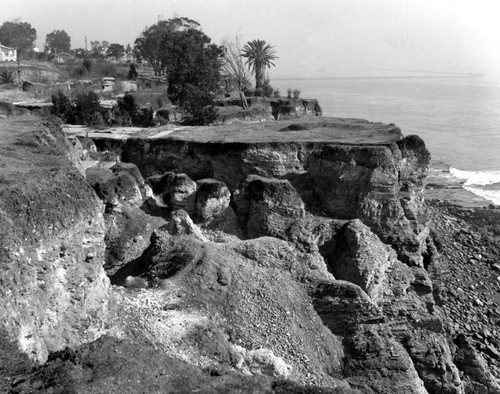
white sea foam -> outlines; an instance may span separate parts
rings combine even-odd
[[[464,186],[464,188],[472,193],[489,201],[496,205],[500,205],[500,190],[487,190],[476,187]]]
[[[464,186],[477,186],[492,185],[500,182],[500,171],[497,170],[493,171],[465,171],[450,167],[450,173],[457,178],[464,181]]]

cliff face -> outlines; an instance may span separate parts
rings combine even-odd
[[[131,138],[124,142],[103,138],[96,139],[96,144],[102,149],[114,149],[120,152],[124,160],[135,163],[145,176],[171,171],[187,173],[192,179],[212,178],[225,182],[231,191],[240,190],[248,175],[289,180],[306,205],[306,210],[325,213],[330,217],[345,219],[359,218],[384,240],[395,245],[402,259],[411,264],[423,266],[422,253],[427,235],[425,210],[423,203],[423,180],[430,156],[422,140],[416,136],[403,137],[399,128],[357,120],[319,120],[312,118],[306,123],[281,122],[273,129],[268,126],[253,130],[244,126],[215,133],[190,130],[190,134],[176,133],[163,137]],[[230,133],[242,135],[235,139]]]
[[[333,335],[324,349],[337,355],[335,361],[304,349],[298,351],[310,360],[315,357],[315,370],[327,371],[327,379],[320,373],[311,373],[312,383],[331,386],[337,378],[364,392],[461,393],[466,391],[447,339],[445,319],[433,296],[434,288],[426,268],[437,258],[429,230],[423,195],[423,181],[430,157],[422,140],[415,136],[404,137],[398,127],[348,119],[311,119],[303,123],[288,121],[268,125],[190,129],[146,137],[110,138],[93,134],[94,141],[100,150],[113,150],[125,160],[136,164],[147,179],[166,212],[172,211],[171,224],[155,234],[152,247],[132,266],[116,275],[117,283],[168,288],[183,294],[211,290],[203,297],[206,309],[216,312],[221,325],[230,320],[229,331],[249,347],[267,347],[293,369],[297,378],[306,381],[297,355],[281,346],[273,346],[241,329],[254,326],[254,319],[247,320],[236,311],[257,302],[262,312],[275,310],[267,302],[271,297],[286,310],[290,290],[304,285],[307,292],[293,295],[299,303],[311,302],[315,312]],[[280,251],[280,261],[268,262],[282,241],[262,236],[281,238],[297,250],[293,258]],[[255,295],[241,279],[242,272],[258,281],[263,287]],[[278,326],[268,326],[266,317],[257,326],[264,327],[268,337],[283,335]],[[287,335],[295,349],[301,349],[301,334],[292,330]],[[232,255],[247,242],[254,242],[251,255]],[[302,328],[311,319],[293,313],[295,324]],[[222,341],[221,347],[231,347],[232,336],[229,343]],[[238,238],[258,238],[253,241],[239,241]],[[259,272],[268,263],[270,272]],[[270,274],[274,280],[270,283],[263,280]],[[213,231],[224,231],[226,235],[214,235]],[[241,284],[238,291],[231,290],[236,283]],[[240,305],[232,313],[229,305]],[[147,333],[158,329],[147,325]],[[290,264],[283,272],[283,260]],[[158,344],[168,348],[168,340]],[[298,266],[301,274],[293,276]],[[197,228],[190,216],[202,227]],[[223,263],[230,257],[232,264]],[[187,211],[180,215],[179,207]]]
[[[160,129],[146,137],[90,133],[97,147],[116,151],[92,155],[108,159],[86,169],[86,181],[70,161],[75,153],[58,130],[31,118],[3,125],[8,132],[0,146],[2,266],[0,311],[4,330],[30,357],[44,362],[48,353],[68,345],[73,349],[51,354],[48,363],[25,378],[12,381],[21,392],[33,386],[79,392],[92,391],[101,386],[121,393],[139,387],[195,386],[180,376],[193,375],[218,387],[241,387],[241,373],[249,375],[247,389],[260,380],[279,393],[281,385],[314,384],[328,389],[308,388],[309,392],[330,392],[429,393],[499,392],[485,362],[464,337],[450,337],[438,292],[428,273],[438,270],[436,246],[430,238],[422,192],[422,182],[430,157],[419,137],[403,137],[398,127],[348,119],[311,119],[305,123],[275,122],[264,124],[181,129],[173,132]],[[157,356],[178,371],[175,379],[156,364]],[[125,340],[105,338],[85,344],[101,334],[107,322],[110,334]],[[102,265],[115,286],[109,290]],[[131,348],[141,362],[129,362]],[[126,163],[109,162],[118,153]],[[124,379],[106,379],[119,373]],[[93,145],[84,137],[85,147]]]
[[[36,118],[27,116],[13,120],[0,120],[0,128],[2,132],[0,178],[0,257],[1,264],[0,281],[0,312],[2,328],[11,339],[15,339],[21,350],[37,361],[46,361],[49,352],[93,340],[101,335],[106,319],[109,282],[102,267],[105,249],[104,236],[103,205],[71,161],[71,148],[60,129]]]

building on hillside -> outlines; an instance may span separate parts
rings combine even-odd
[[[59,53],[57,53],[54,58],[54,61],[59,64],[63,64],[67,62],[70,59],[74,57],[69,53],[63,52]]]
[[[16,49],[5,46],[0,43],[0,61],[17,61],[17,51]]]

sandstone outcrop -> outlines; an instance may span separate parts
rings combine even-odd
[[[30,358],[42,362],[46,360],[50,352],[60,350],[67,346],[75,346],[95,339],[103,333],[107,319],[107,308],[109,296],[109,281],[103,269],[105,247],[104,206],[82,176],[69,160],[70,145],[59,128],[33,117],[24,117],[11,120],[0,120],[0,128],[2,132],[0,166],[1,181],[0,186],[0,259],[2,266],[0,277],[0,318],[2,329]],[[9,150],[12,145],[17,149]]]
[[[414,393],[423,394],[427,392],[403,346],[394,339],[390,333],[373,325],[360,325],[346,343],[346,350],[348,354],[345,364],[345,371],[348,376],[348,380],[353,388],[357,388],[365,392],[394,393]]]
[[[385,241],[395,246],[400,259],[409,265],[423,266],[423,256],[427,247],[428,229],[423,200],[423,179],[430,157],[422,140],[416,136],[404,137],[396,126],[379,124],[360,120],[315,118],[266,123],[257,128],[250,125],[228,126],[183,130],[160,137],[141,138],[133,136],[119,141],[96,135],[94,139],[100,149],[118,151],[124,160],[135,163],[146,176],[172,171],[185,173],[194,180],[212,178],[224,182],[231,192],[241,189],[249,175],[289,180],[303,200],[308,211],[320,212],[336,219],[360,219]]]
[[[288,377],[296,381],[313,383],[334,387],[340,384],[342,377],[341,368],[342,344],[323,324],[310,303],[307,289],[313,289],[319,280],[330,277],[321,256],[297,252],[295,248],[286,242],[271,237],[220,244],[200,241],[191,236],[174,236],[162,229],[156,231],[149,249],[140,265],[143,271],[135,273],[147,279],[152,286],[159,286],[163,292],[161,305],[168,309],[183,309],[182,305],[190,305],[197,315],[207,316],[199,322],[202,332],[211,338],[189,349],[193,358],[208,358],[213,366],[231,359],[235,345],[243,347],[246,360],[240,368],[248,368],[261,357],[251,350],[268,349],[260,356],[268,355],[259,362],[261,368],[272,359],[272,370],[283,371],[289,367],[294,371]],[[153,334],[158,328],[158,321],[153,317],[152,321],[146,324],[145,330],[158,346],[168,349],[170,341],[166,330],[164,334]],[[138,330],[126,324],[124,330]],[[271,354],[281,359],[283,363],[277,359],[269,358]]]
[[[354,394],[358,392],[344,387],[330,388],[323,388],[307,385],[301,385],[282,378],[263,375],[249,375],[226,370],[200,367],[167,355],[150,344],[118,339],[110,336],[105,336],[94,342],[74,349],[67,349],[53,354],[50,359],[44,366],[31,369],[27,367],[18,371],[17,380],[10,392],[15,394],[30,392],[93,393],[120,393],[126,391],[130,393],[150,393],[154,392],[171,393],[180,393],[201,392],[210,394],[227,393],[249,393],[261,392],[278,394],[283,393],[299,394],[303,393],[318,394]]]
[[[304,203],[295,189],[288,180],[270,179],[254,175],[249,175],[243,186],[243,190],[236,203],[238,214],[246,225],[247,232],[252,239],[261,236],[271,236],[283,238],[284,231],[297,219],[305,217],[305,208]]]
[[[7,340],[1,343],[9,355],[0,357],[0,379],[12,393],[39,390],[89,392],[160,391],[173,386],[185,391],[229,392],[262,388],[270,392],[377,392],[438,393],[499,392],[493,373],[498,358],[495,299],[490,300],[474,285],[446,292],[442,287],[450,272],[457,274],[450,258],[461,267],[469,263],[495,272],[495,252],[477,234],[459,229],[424,206],[422,187],[429,155],[419,137],[403,137],[397,127],[354,120],[315,118],[249,126],[181,129],[173,132],[123,138],[88,133],[102,152],[89,152],[89,140],[67,142],[57,127],[39,122],[33,133],[22,134],[33,120],[8,121],[11,132],[0,143],[1,255],[3,267],[0,311]],[[35,368],[16,352],[18,348],[46,364]],[[450,298],[460,303],[465,322],[455,318],[457,307],[444,304]],[[475,307],[489,320],[489,327],[471,312]],[[428,212],[441,220],[437,226],[429,226]],[[71,162],[86,169],[87,181]],[[3,170],[14,162],[18,172]],[[103,266],[114,284],[110,289]],[[436,231],[449,226],[453,232]],[[470,246],[463,250],[453,242]],[[472,334],[472,326],[482,329]],[[7,371],[17,377],[6,378]]]
[[[196,207],[196,213],[205,221],[209,221],[223,214],[230,207],[231,197],[230,191],[224,183],[213,179],[202,179],[197,182]]]

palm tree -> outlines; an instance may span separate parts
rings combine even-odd
[[[256,85],[256,89],[262,88],[265,71],[266,68],[274,66],[273,60],[277,59],[276,53],[274,47],[270,44],[266,43],[266,41],[257,39],[257,40],[250,41],[243,47],[242,56],[247,58],[246,63],[251,70],[255,73]]]

